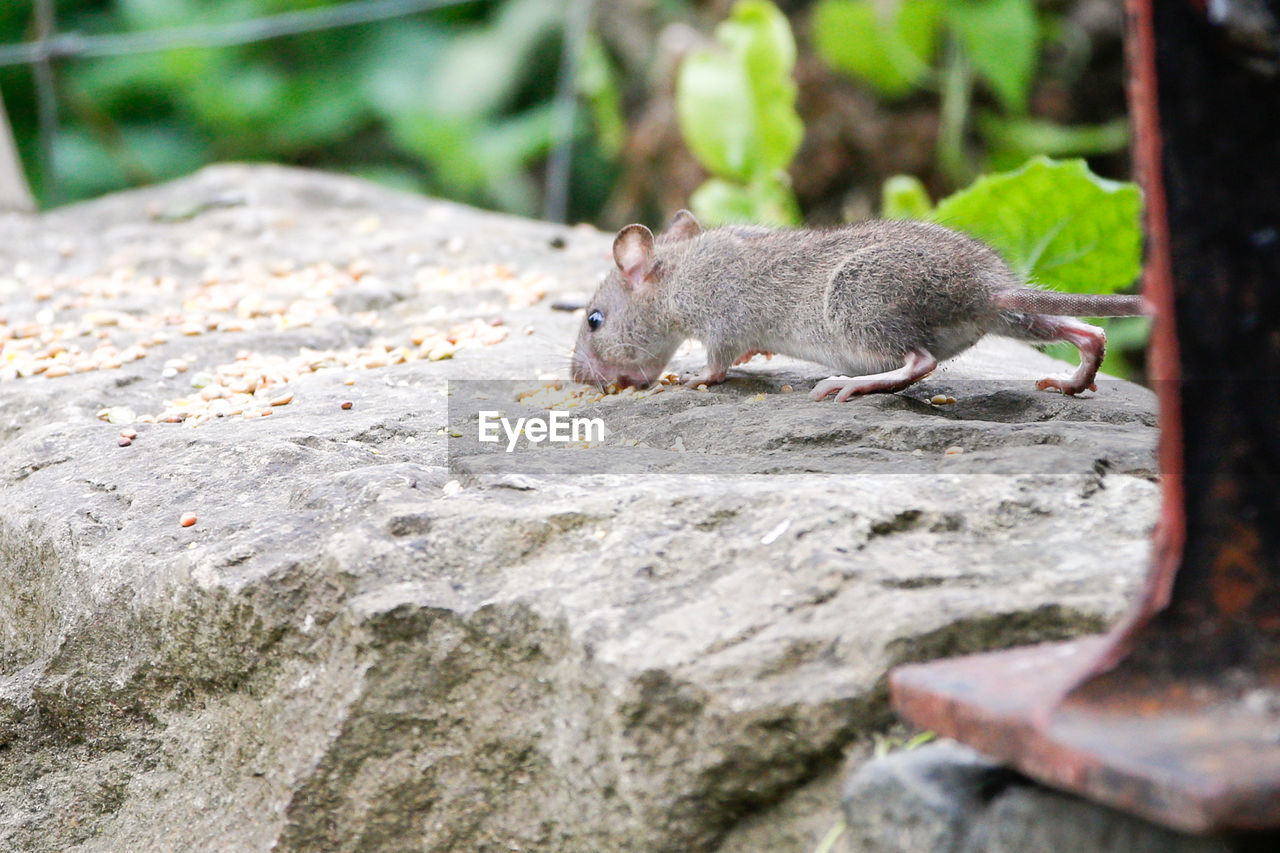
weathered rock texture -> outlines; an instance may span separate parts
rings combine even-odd
[[[866,764],[849,781],[844,794],[848,849],[857,853],[900,853],[904,851],[930,851],[934,853],[1028,853],[1033,850],[1057,853],[1219,853],[1274,849],[1275,837],[1264,847],[1262,840],[1210,838],[1184,835],[1072,796],[1043,788],[957,744],[943,741],[917,750],[897,753]]]
[[[890,722],[883,677],[893,663],[1096,631],[1121,610],[1143,572],[1156,505],[1153,398],[1139,387],[1106,381],[1095,398],[1069,399],[1034,391],[1032,378],[1067,367],[1007,341],[987,343],[906,394],[818,405],[797,392],[825,374],[816,366],[778,360],[746,366],[723,388],[606,399],[587,408],[612,430],[602,448],[504,453],[462,442],[448,450],[449,379],[514,379],[513,390],[565,365],[578,319],[548,306],[558,291],[588,293],[607,260],[608,238],[593,231],[531,223],[392,193],[348,179],[272,168],[235,166],[40,216],[0,218],[0,318],[27,335],[65,323],[97,326],[123,349],[169,314],[169,339],[119,368],[0,382],[0,848],[16,850],[548,851],[809,850],[838,817],[839,764]],[[409,342],[415,328],[500,317],[511,334],[500,344],[464,347],[450,360],[303,372],[281,389],[294,397],[269,417],[139,425],[131,447],[97,413],[116,406],[153,414],[194,392],[191,377],[246,359]],[[241,312],[210,297],[218,282],[247,282],[270,298],[280,277],[321,263],[351,270],[293,314]],[[552,295],[529,304],[524,275],[541,272]],[[187,372],[163,371],[171,358],[189,358]],[[955,395],[956,405],[930,406],[934,393]],[[524,411],[510,395],[497,408]]]

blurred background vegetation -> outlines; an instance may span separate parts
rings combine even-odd
[[[272,161],[353,173],[393,186],[525,215],[542,214],[549,159],[566,112],[555,107],[568,13],[577,0],[479,0],[368,24],[235,46],[60,60],[55,64],[59,121],[55,152],[60,202],[175,177],[217,160]],[[824,224],[876,214],[883,182],[895,174],[915,175],[936,199],[990,168],[1011,168],[1035,153],[1087,157],[1094,172],[1107,177],[1128,178],[1122,80],[1121,0],[779,0],[794,33],[794,109],[804,129],[785,171],[801,220]],[[598,0],[584,34],[570,45],[578,56],[567,218],[612,227],[630,221],[662,221],[710,176],[682,137],[675,94],[681,60],[705,50],[734,5],[730,0]],[[57,0],[57,32],[108,34],[240,21],[342,3],[336,0]],[[55,197],[41,172],[32,68],[17,65],[0,68],[0,88],[34,191],[46,206]],[[33,8],[27,0],[0,5],[0,46],[34,39]]]

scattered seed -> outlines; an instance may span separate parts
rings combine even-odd
[[[96,413],[98,418],[114,425],[127,425],[133,423],[136,419],[136,414],[132,409],[122,406],[104,408]]]
[[[781,392],[786,393],[792,393],[794,389],[791,385],[785,384],[780,388]]]
[[[119,433],[122,438],[130,439],[131,440],[137,438],[138,433],[134,430],[130,428],[126,428]]]
[[[961,454],[965,452],[963,447],[956,446],[952,446],[944,449],[944,455],[952,456]]]
[[[349,410],[353,408],[353,402],[349,401],[345,401],[341,403],[340,408],[344,410]]]
[[[133,443],[131,438],[126,437],[121,437],[117,439],[118,446],[123,447],[128,447]]]
[[[294,398],[293,392],[290,392],[273,399],[269,402],[269,406],[279,406],[288,405]]]
[[[196,515],[192,513],[185,513],[180,518],[180,525],[183,527],[188,527],[192,526],[196,523],[197,519]]]

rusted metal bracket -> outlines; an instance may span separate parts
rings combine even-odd
[[[1107,636],[899,668],[890,675],[893,701],[902,714],[922,727],[959,739],[1050,784],[1189,832],[1280,828],[1280,383],[1280,12],[1277,0],[1126,0],[1131,109],[1135,128],[1135,159],[1146,199],[1147,259],[1143,291],[1156,310],[1150,363],[1160,405],[1163,504],[1151,567],[1141,600],[1126,620]]]

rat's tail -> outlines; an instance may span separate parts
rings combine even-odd
[[[997,292],[991,301],[998,309],[1032,314],[1080,317],[1133,316],[1152,313],[1141,296],[1131,295],[1110,295],[1063,293],[1027,287]]]

